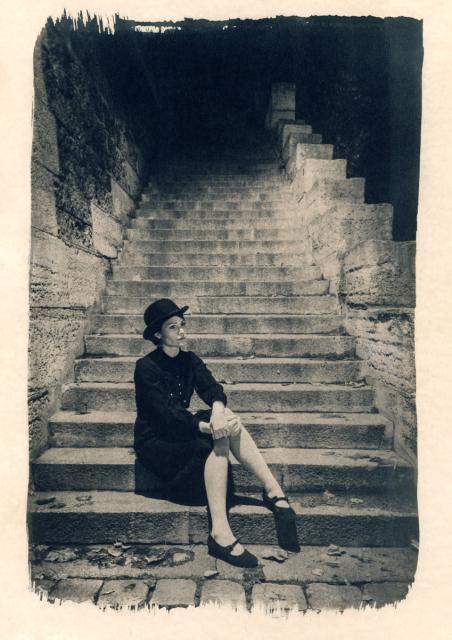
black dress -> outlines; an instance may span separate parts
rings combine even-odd
[[[137,413],[134,430],[134,447],[138,460],[155,474],[160,482],[160,494],[167,499],[184,504],[207,504],[204,479],[204,468],[205,462],[213,447],[212,435],[199,432],[199,421],[210,421],[211,410],[201,410],[193,414],[188,409],[194,390],[210,408],[217,399],[227,405],[227,398],[221,384],[217,382],[201,358],[191,351],[180,351],[176,357],[168,356],[160,346],[156,349],[137,361],[134,376]],[[229,462],[228,475],[227,501],[230,505],[234,491],[231,466]]]

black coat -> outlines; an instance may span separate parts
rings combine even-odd
[[[209,421],[211,410],[201,410],[193,414],[188,409],[194,390],[210,408],[216,399],[227,405],[227,398],[221,384],[217,382],[201,358],[191,351],[182,351],[174,358],[166,354],[160,346],[136,362],[134,377],[137,414],[134,430],[134,448],[139,461],[147,467],[159,478],[162,491],[166,498],[181,502],[206,503],[206,497],[203,473],[205,461],[213,446],[212,436],[199,431],[199,420]],[[230,498],[233,490],[230,464],[228,490]]]

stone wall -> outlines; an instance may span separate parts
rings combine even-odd
[[[395,450],[415,465],[416,453],[415,360],[414,347],[415,267],[415,242],[393,242],[392,237],[393,210],[391,204],[365,204],[364,199],[364,179],[348,178],[344,161],[334,159],[334,149],[329,145],[322,144],[320,136],[306,137],[306,125],[284,120],[277,125],[278,146],[294,196],[299,203],[297,222],[310,240],[314,261],[320,266],[325,277],[330,280],[330,291],[340,299],[346,331],[356,338],[356,353],[362,362],[362,374],[375,389],[377,409],[392,421],[393,427],[392,435]]]
[[[134,211],[149,170],[144,139],[138,144],[126,116],[112,92],[96,53],[87,39],[88,35],[48,24],[37,40],[34,53],[34,79],[31,216],[32,236],[30,264],[29,391],[30,446],[32,458],[47,446],[47,418],[57,408],[61,385],[72,378],[74,358],[83,352],[83,335],[92,312],[105,285],[106,276],[123,243],[124,231],[130,214]],[[103,39],[97,34],[97,43]]]

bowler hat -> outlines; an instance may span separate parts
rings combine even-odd
[[[166,298],[162,298],[155,301],[148,306],[144,313],[144,319],[146,326],[142,336],[146,339],[151,339],[155,332],[158,331],[165,320],[175,315],[181,316],[190,307],[186,305],[180,308],[170,299]]]

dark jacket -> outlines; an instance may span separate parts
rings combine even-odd
[[[188,410],[194,390],[210,408],[215,400],[221,400],[226,406],[227,398],[221,384],[217,382],[201,358],[191,351],[180,351],[176,358],[171,358],[160,347],[137,361],[134,376],[137,414],[134,431],[134,448],[140,461],[147,465],[162,480],[174,485],[186,481],[187,476],[192,481],[202,482],[200,477],[194,479],[193,475],[201,473],[205,459],[212,449],[212,437],[208,434],[204,434],[199,431],[199,420],[209,420],[210,410],[201,410],[194,414]],[[198,464],[193,467],[193,458],[198,460]]]

